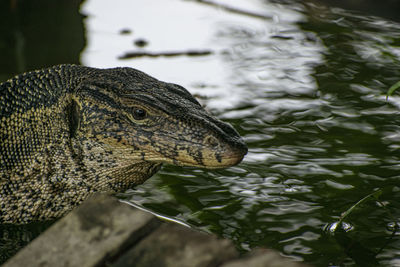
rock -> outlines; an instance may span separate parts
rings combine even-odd
[[[220,266],[221,267],[241,267],[245,266],[250,267],[303,267],[308,266],[301,263],[295,262],[287,258],[282,257],[279,253],[273,250],[267,249],[263,249],[259,248],[254,250],[246,255],[242,258],[230,261]]]
[[[238,258],[239,254],[232,242],[225,239],[220,239],[213,235],[208,234],[190,229],[181,225],[169,223],[165,223],[160,227],[140,242],[119,259],[116,263],[110,266],[117,267],[133,266],[138,267],[150,267],[154,266],[161,267],[195,267],[218,266],[224,262],[234,258]]]
[[[149,213],[136,209],[121,203],[116,199],[103,194],[98,194],[88,200],[82,205],[65,217],[60,220],[4,264],[5,267],[19,266],[69,266],[73,267],[96,266],[101,265],[107,260],[117,255],[123,249],[132,245],[150,232],[160,224],[159,220]]]
[[[38,266],[91,267],[107,266],[118,267],[132,266],[139,267],[218,267],[237,267],[241,266],[252,267],[298,267],[303,265],[284,258],[275,251],[267,249],[257,249],[243,256],[239,254],[231,240],[217,238],[217,236],[202,232],[174,223],[162,221],[151,214],[129,206],[108,195],[102,194],[97,194],[87,200],[79,207],[53,225],[41,235],[30,243],[2,266],[8,267],[27,266],[34,267]]]

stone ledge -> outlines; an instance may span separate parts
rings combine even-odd
[[[284,258],[274,251],[265,249],[258,249],[242,258],[231,241],[185,227],[176,223],[164,222],[147,212],[129,206],[106,194],[96,194],[72,212],[57,222],[8,261],[3,266],[7,267],[26,266],[66,266],[81,267],[108,266],[120,267],[129,266],[148,267],[152,266],[169,267],[204,267],[221,266],[225,267],[248,266],[284,266],[295,267],[303,265]]]

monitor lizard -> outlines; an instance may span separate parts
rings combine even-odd
[[[236,130],[229,124],[221,121],[209,114],[187,90],[181,86],[160,81],[138,70],[126,67],[122,68],[100,69],[74,65],[60,65],[25,73],[0,84],[0,223],[24,223],[61,217],[95,192],[121,192],[143,182],[159,170],[163,163],[206,168],[223,168],[238,164],[247,152],[247,146]]]

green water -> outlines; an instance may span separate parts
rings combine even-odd
[[[119,60],[117,56],[136,48],[107,45],[102,48],[96,38],[109,38],[119,40],[118,32],[107,28],[102,32],[93,26],[87,27],[88,44],[81,54],[81,63],[94,66],[123,65],[136,67],[162,79],[180,83],[200,97],[209,110],[235,127],[245,139],[249,147],[249,153],[240,165],[223,170],[212,171],[166,165],[160,172],[143,184],[121,196],[152,211],[233,240],[241,251],[260,246],[277,249],[285,256],[319,266],[400,266],[400,230],[396,230],[400,220],[400,116],[400,97],[396,94],[387,100],[385,95],[388,88],[400,79],[400,24],[381,18],[316,4],[306,4],[301,1],[282,4],[258,1],[256,7],[242,0],[241,8],[265,15],[265,18],[248,16],[219,9],[188,1],[170,0],[174,8],[210,14],[208,20],[214,20],[211,36],[204,45],[213,51],[212,55],[198,58],[184,57],[170,58]],[[8,253],[8,248],[21,246],[42,230],[40,225],[29,228],[7,228],[2,234],[1,253]],[[148,49],[158,50],[155,38],[163,34],[163,28],[152,32],[144,31],[132,26],[133,34],[139,33],[151,43]],[[87,16],[88,26],[96,19],[108,26],[105,16],[89,4],[83,10]],[[377,190],[383,190],[378,199],[369,198],[356,208],[337,226],[340,216],[356,203]],[[200,42],[182,33],[179,45],[195,44]],[[171,51],[169,39],[158,46]],[[168,19],[184,21],[189,18],[168,15]],[[198,72],[192,71],[193,66],[200,66]],[[105,53],[111,50],[116,52],[110,56]],[[197,30],[196,35],[207,31]],[[121,23],[116,28],[126,26]]]

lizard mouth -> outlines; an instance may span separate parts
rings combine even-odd
[[[236,142],[232,145],[226,145],[222,148],[216,149],[212,147],[195,150],[198,153],[187,153],[187,151],[178,154],[173,163],[176,165],[198,167],[206,168],[211,169],[224,168],[232,166],[239,164],[247,153],[248,149],[244,142],[240,138],[239,142]]]
[[[153,151],[145,153],[143,160],[148,161],[162,163],[167,163],[179,166],[200,167],[200,168],[213,169],[224,168],[236,165],[242,161],[248,150],[246,145],[242,141],[241,143],[230,146],[221,149],[198,147],[194,145],[191,146],[190,149],[186,149],[178,151],[175,155],[164,155],[161,153]]]
[[[240,152],[236,153],[230,153],[226,155],[220,156],[216,155],[215,157],[208,158],[204,158],[203,161],[203,167],[210,168],[223,168],[233,166],[238,164],[242,161],[244,157],[247,152],[246,150],[246,153]]]

